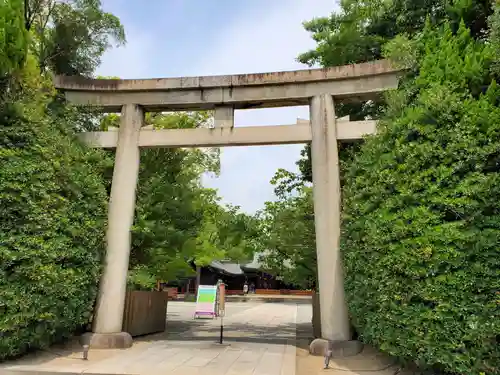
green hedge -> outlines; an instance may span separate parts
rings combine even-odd
[[[38,113],[20,110],[20,106],[15,104],[0,105],[0,359],[21,354],[31,348],[40,348],[67,336],[89,321],[96,295],[103,251],[106,208],[106,193],[102,179],[96,166],[102,161],[102,156],[81,146],[69,135],[62,131],[66,126]]]
[[[410,51],[405,61],[413,61],[411,76],[392,97],[385,122],[380,126],[379,134],[369,139],[346,168],[346,174],[343,198],[344,205],[342,247],[346,272],[346,292],[353,323],[364,341],[373,344],[391,355],[448,372],[463,374],[500,374],[500,110],[499,105],[500,91],[490,77],[489,71],[492,55],[488,45],[473,40],[463,26],[454,34],[448,26],[438,31],[427,30],[413,41],[398,39],[395,52]]]

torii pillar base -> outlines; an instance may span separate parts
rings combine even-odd
[[[84,334],[80,337],[80,341],[81,345],[88,345],[92,349],[123,349],[130,348],[133,344],[133,340],[130,334],[126,332],[110,333],[95,333],[89,332]]]
[[[341,358],[354,356],[360,353],[363,349],[364,345],[359,341],[355,340],[341,341],[337,341],[331,342],[325,339],[317,338],[312,341],[309,348],[310,354],[317,356],[322,356],[332,358]]]

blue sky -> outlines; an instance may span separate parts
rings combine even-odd
[[[334,0],[155,0],[140,1],[120,0],[102,0],[104,9],[118,16],[124,25],[127,36],[127,46],[107,51],[97,74],[127,78],[148,78],[248,73],[303,69],[307,67],[294,61],[298,54],[314,47],[314,42],[302,26],[302,22],[315,17],[327,15],[336,8]],[[224,202],[240,206],[244,211],[252,213],[263,207],[263,202],[274,199],[273,187],[268,183],[278,168],[296,170],[295,162],[299,158],[302,145],[234,147],[221,149],[221,177],[204,179],[204,185],[219,189]],[[308,118],[308,109],[304,107],[236,111],[235,116],[235,126],[293,124],[297,118]]]

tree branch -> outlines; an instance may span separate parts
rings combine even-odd
[[[315,275],[317,273],[307,265],[306,264],[302,262],[298,262],[298,264]],[[288,255],[277,247],[274,247],[274,251],[275,250],[279,253],[284,257],[288,259],[290,258]]]

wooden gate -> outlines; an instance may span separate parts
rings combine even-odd
[[[166,327],[166,314],[168,297],[166,292],[154,291],[127,291],[124,312],[123,331],[129,333],[132,337],[165,331]]]

